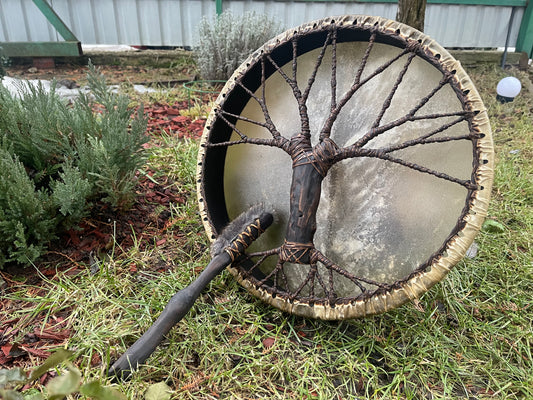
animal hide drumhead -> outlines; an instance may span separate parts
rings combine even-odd
[[[464,255],[481,226],[487,210],[493,174],[493,148],[488,117],[480,97],[459,63],[444,49],[426,35],[398,22],[370,16],[344,16],[311,22],[281,34],[253,53],[235,72],[221,92],[205,125],[198,162],[198,192],[200,209],[206,231],[214,240],[226,224],[252,204],[261,203],[275,212],[275,223],[250,249],[247,257],[229,268],[245,288],[268,303],[290,313],[322,319],[345,319],[385,312],[421,295],[442,278]],[[306,217],[308,208],[298,211],[292,206],[315,203],[310,214],[311,233],[299,235],[308,239],[294,243],[292,226],[305,226],[297,219]],[[308,174],[317,176],[310,185],[295,170],[304,164],[314,166]],[[316,196],[314,203],[305,196]]]

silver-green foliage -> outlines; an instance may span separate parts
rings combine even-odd
[[[237,15],[228,10],[219,15],[212,18],[204,17],[199,24],[199,34],[198,45],[196,49],[198,65],[202,79],[215,80],[227,80],[236,68],[255,50],[282,31],[281,24],[271,17],[253,12],[248,12],[241,15]]]
[[[61,229],[70,228],[89,212],[92,205],[98,201],[107,202],[114,209],[127,209],[134,197],[135,175],[146,159],[142,145],[148,140],[145,134],[146,119],[141,110],[134,114],[130,108],[128,97],[112,93],[107,87],[104,79],[91,64],[88,76],[90,92],[83,94],[71,104],[59,98],[53,86],[49,92],[41,85],[32,85],[28,83],[21,87],[20,96],[14,96],[0,84],[0,267],[6,262],[28,263],[34,260],[45,251],[48,243]]]
[[[23,262],[37,258],[44,250],[44,245],[53,235],[56,224],[49,196],[42,190],[37,190],[33,181],[29,178],[23,165],[16,156],[0,146],[0,266],[6,261],[16,261]]]

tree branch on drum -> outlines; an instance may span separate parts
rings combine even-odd
[[[321,131],[320,137],[329,137],[333,125],[342,109],[346,104],[361,87],[384,71],[403,56],[409,52],[406,48],[405,50],[378,68],[361,81],[359,73],[357,75],[354,83],[341,99],[335,108],[331,111],[329,116],[326,121],[324,126]],[[366,63],[360,68],[361,74]]]
[[[473,117],[473,114],[463,110],[455,112],[435,114],[420,116],[415,116],[416,113],[448,83],[451,78],[452,74],[447,74],[442,78],[437,86],[426,96],[419,101],[416,106],[403,116],[387,124],[380,126],[374,124],[371,129],[352,145],[353,148],[360,148],[367,144],[371,140],[385,132],[402,125],[405,123],[423,119],[434,119],[455,116],[468,115]],[[382,109],[387,106],[387,101],[383,105]],[[393,90],[395,92],[394,87]]]
[[[463,180],[435,170],[398,158],[390,156],[390,155],[378,149],[364,149],[358,148],[351,151],[346,151],[346,157],[338,157],[342,159],[358,157],[365,157],[376,158],[398,164],[423,173],[429,174],[438,178],[461,185],[462,186],[469,190],[478,190],[478,186],[470,180]]]
[[[265,92],[265,87],[266,86],[262,85],[262,98],[260,99],[250,90],[244,85],[239,81],[237,81],[237,85],[244,89],[260,106],[263,112],[264,118],[265,118],[266,126],[269,131],[274,138],[280,138],[281,136],[280,132],[276,128],[271,118],[266,105]],[[262,64],[262,76],[264,76],[264,61]]]
[[[399,86],[403,79],[412,61],[416,55],[416,53],[410,53],[405,63],[403,68],[400,72],[392,89],[387,97],[384,102],[380,112],[374,123],[372,124],[372,128],[377,128],[380,124],[385,113],[389,108],[391,104],[393,98],[397,91]]]
[[[246,118],[222,111],[218,113],[218,116],[240,136],[242,140],[234,141],[227,141],[213,144],[209,144],[210,147],[226,147],[245,143],[252,144],[269,146],[274,147],[278,147],[282,149],[286,149],[289,145],[289,140],[280,135],[270,139],[251,138],[246,135],[239,130],[234,123],[230,122],[225,116],[226,115],[234,116],[238,119],[255,124],[259,126],[267,127],[266,124],[251,120]]]
[[[325,54],[330,42],[334,30],[330,30],[323,45],[315,63],[313,70],[310,76],[305,90],[302,96],[301,101],[306,104],[311,89],[315,81],[317,73],[321,65]]]
[[[331,110],[335,110],[337,106],[337,58],[336,54],[337,44],[337,30],[333,30],[332,40],[331,45],[332,49],[331,64],[332,65],[331,70],[331,104],[330,106]],[[319,139],[323,139],[322,135]]]
[[[419,138],[396,145],[392,145],[385,148],[381,148],[381,150],[387,153],[420,144],[431,143],[426,139],[428,139],[439,133],[443,132],[457,124],[466,120],[471,116],[466,114],[448,123],[441,126],[425,135],[420,136]],[[470,135],[461,136],[461,138],[472,140],[476,138],[473,134],[468,134]],[[444,140],[442,141],[454,140],[454,137],[448,136],[444,138],[440,138]]]
[[[296,79],[293,79],[288,76],[279,65],[275,62],[271,56],[267,54],[266,57],[284,79],[291,88],[293,92],[295,98],[298,104],[298,108],[301,124],[301,134],[310,139],[309,119],[306,104],[302,100],[302,94],[298,86]],[[297,54],[297,43],[294,39],[292,42],[293,46],[293,57]],[[294,74],[296,74],[297,66],[296,58],[293,58],[293,67]]]

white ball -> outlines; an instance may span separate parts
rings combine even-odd
[[[504,97],[509,98],[514,98],[518,95],[521,90],[521,82],[517,78],[513,77],[506,77],[499,81],[497,88],[497,94]]]

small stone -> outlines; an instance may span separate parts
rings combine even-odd
[[[466,253],[466,257],[472,259],[476,257],[479,248],[476,242],[473,242],[471,246],[469,248]]]
[[[80,87],[76,82],[76,81],[69,79],[61,79],[63,80],[59,80],[58,83],[59,86],[63,86],[69,89],[79,88]]]

